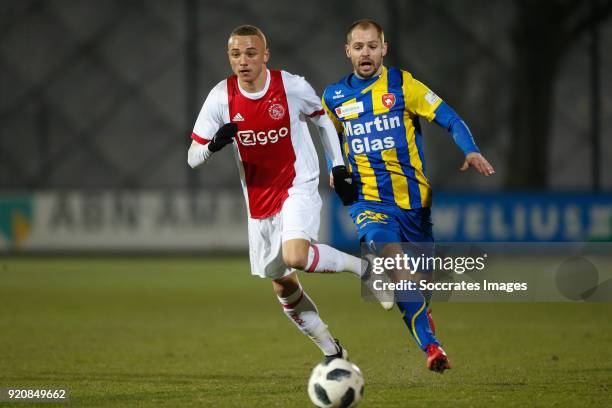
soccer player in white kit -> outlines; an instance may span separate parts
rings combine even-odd
[[[346,351],[330,333],[322,320],[314,303],[300,285],[296,270],[311,272],[335,272],[348,271],[360,277],[367,262],[326,245],[316,243],[320,221],[321,200],[318,191],[319,164],[315,149],[305,121],[311,120],[318,128],[326,155],[332,163],[337,192],[344,178],[351,180],[345,167],[334,125],[324,112],[319,98],[305,79],[284,71],[267,69],[266,65],[270,56],[265,36],[259,28],[245,24],[233,30],[228,40],[228,55],[233,75],[217,84],[208,95],[199,114],[192,135],[193,141],[188,153],[188,164],[194,168],[204,163],[225,146],[231,143],[238,166],[247,207],[251,274],[272,279],[273,288],[286,314],[304,334],[310,337],[328,358],[346,357]]]

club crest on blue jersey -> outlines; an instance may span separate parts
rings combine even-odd
[[[391,109],[395,104],[396,99],[394,94],[392,93],[387,93],[383,95],[382,94],[381,100],[382,98],[382,103],[386,108]]]

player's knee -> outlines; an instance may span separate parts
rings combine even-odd
[[[308,259],[308,255],[306,252],[305,254],[295,251],[296,252],[283,253],[283,260],[286,266],[288,267],[302,270],[306,268]]]
[[[384,247],[391,243],[398,243],[402,241],[401,237],[396,231],[382,228],[371,228],[366,234],[362,240],[370,244],[372,250],[378,253]]]
[[[303,270],[307,267],[308,259],[308,255],[310,248],[310,244],[308,241],[295,239],[297,240],[291,240],[283,243],[282,252],[283,261],[287,267]]]

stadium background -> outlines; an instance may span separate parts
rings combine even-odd
[[[256,23],[268,34],[272,56],[270,66],[305,76],[318,92],[350,70],[343,48],[345,28],[357,18],[370,17],[382,22],[391,48],[386,63],[408,69],[450,103],[467,121],[482,151],[498,170],[494,178],[457,172],[463,158],[449,135],[434,125],[424,124],[428,173],[434,189],[434,228],[439,241],[612,241],[612,80],[612,1],[597,0],[459,0],[319,1],[173,1],[5,0],[0,4],[0,394],[3,387],[69,387],[73,406],[135,406],[295,407],[308,405],[304,388],[311,368],[321,356],[284,318],[266,280],[249,277],[244,202],[231,152],[222,152],[197,172],[187,167],[186,154],[196,114],[211,87],[230,73],[226,58],[227,33],[238,24]],[[522,303],[435,303],[434,318],[455,367],[442,377],[427,373],[396,312],[383,314],[377,305],[362,301],[357,280],[344,275],[301,277],[335,335],[341,338],[366,376],[366,407],[447,406],[610,406],[611,341],[610,302]],[[326,185],[327,176],[320,177],[325,205],[320,239],[348,249],[357,249],[352,224]],[[538,259],[514,255],[508,259],[506,277],[518,270],[529,272]],[[585,287],[577,276],[578,300]]]
[[[355,1],[348,7],[342,2],[207,2],[189,0],[176,2],[152,1],[9,1],[1,3],[0,47],[0,251],[111,250],[246,250],[244,211],[235,164],[226,153],[196,172],[185,164],[190,132],[202,102],[212,86],[230,73],[226,58],[226,34],[237,24],[256,23],[268,33],[272,55],[270,66],[304,75],[318,91],[350,70],[342,49],[345,27],[364,15],[381,21],[391,48],[385,63],[405,67],[436,91],[465,118],[483,152],[496,167],[497,175],[488,179],[456,171],[463,159],[447,133],[433,125],[424,125],[428,173],[436,194],[434,210],[454,210],[436,218],[439,238],[447,240],[610,240],[610,196],[612,175],[607,162],[612,153],[612,80],[612,25],[609,2],[551,1],[543,3],[524,1]],[[343,210],[332,207],[323,219],[322,237],[344,247],[355,241],[351,225]],[[481,230],[471,235],[458,221],[473,213],[493,214],[497,203],[502,211],[500,227],[486,215]],[[535,210],[536,224],[521,234],[516,212],[524,204],[529,223]],[[536,196],[532,193],[564,192],[570,195]],[[322,176],[321,191],[327,197],[326,175]],[[521,197],[496,193],[529,192]],[[494,193],[482,201],[479,192]]]

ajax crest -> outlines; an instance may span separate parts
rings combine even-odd
[[[393,107],[395,105],[396,99],[395,95],[392,93],[387,93],[383,95],[382,96],[382,103],[385,107],[389,109]]]
[[[271,118],[275,120],[279,120],[283,118],[285,114],[285,110],[283,106],[280,104],[276,103],[269,105],[268,112]]]

